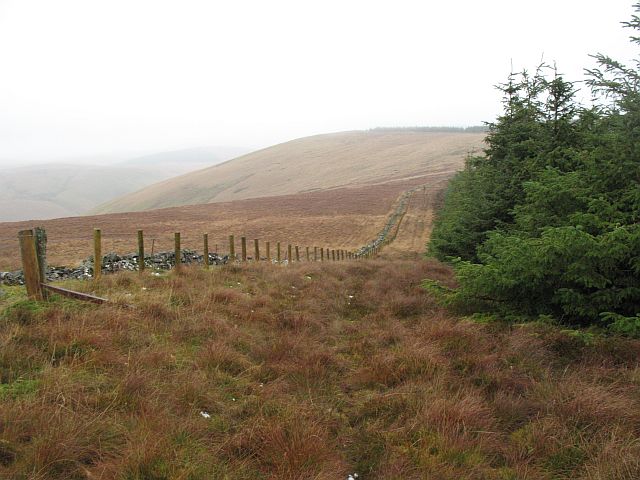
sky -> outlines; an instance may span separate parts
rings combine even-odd
[[[191,0],[0,0],[0,166],[76,158],[85,161],[207,145],[222,145],[257,148],[312,134],[388,126],[470,126],[493,120],[500,111],[500,95],[493,86],[504,81],[511,70],[534,69],[543,58],[571,80],[584,79],[583,68],[595,66],[589,55],[600,51],[623,61],[636,55],[620,22],[629,19],[633,11],[631,0],[537,0],[382,1],[372,0],[219,1]]]

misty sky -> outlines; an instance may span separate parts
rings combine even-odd
[[[499,111],[499,95],[492,86],[505,80],[511,68],[534,68],[543,56],[570,79],[583,79],[583,68],[594,65],[588,54],[600,51],[624,60],[635,54],[620,23],[630,18],[633,2],[624,0],[454,1],[323,1],[71,0],[0,0],[0,165],[93,155],[158,151],[204,145],[263,146],[310,134],[381,126],[444,125],[469,126],[493,119]]]

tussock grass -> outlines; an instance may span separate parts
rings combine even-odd
[[[56,299],[40,306],[15,295],[0,308],[0,477],[10,479],[131,478],[336,479],[357,471],[362,478],[570,479],[640,479],[640,342],[616,338],[582,338],[549,325],[480,324],[451,316],[420,285],[426,277],[452,286],[451,271],[430,260],[393,262],[379,260],[339,264],[296,264],[286,267],[252,264],[204,270],[185,268],[182,273],[158,277],[126,273],[104,277],[98,285],[77,282],[69,286],[118,300],[115,304],[96,306]]]

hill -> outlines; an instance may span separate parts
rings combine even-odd
[[[247,151],[246,149],[227,147],[204,147],[157,153],[133,158],[114,164],[105,165],[52,163],[22,167],[0,168],[0,221],[17,221],[31,219],[48,219],[81,215],[101,204],[159,181],[230,159]]]
[[[0,170],[0,221],[15,221],[35,218],[42,219],[64,217],[82,214],[95,206],[116,196],[125,194],[166,177],[160,169],[156,170],[144,168],[121,166],[104,166],[60,164],[45,164],[25,167],[7,168]]]
[[[460,168],[467,153],[482,148],[484,132],[455,132],[391,130],[334,133],[302,138],[260,150],[212,167],[161,182],[97,207],[92,213],[103,213],[148,210],[167,207],[286,195],[343,187],[368,185],[432,174],[452,172]]]

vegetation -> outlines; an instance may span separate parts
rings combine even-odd
[[[531,75],[526,72],[512,75],[500,88],[504,95],[504,112],[490,127],[485,155],[468,158],[465,169],[454,178],[447,192],[429,244],[429,251],[437,257],[454,262],[460,284],[455,300],[467,307],[528,316],[551,315],[568,323],[586,325],[607,325],[619,332],[640,333],[640,87],[639,63],[630,68],[602,54],[595,56],[599,66],[590,72],[590,85],[595,96],[594,106],[586,108],[575,101],[576,87],[544,64]],[[625,26],[640,31],[640,19],[636,15]],[[634,36],[631,41],[640,45],[640,38]]]
[[[115,304],[98,306],[57,299],[39,305],[23,299],[23,289],[14,288],[0,303],[0,479],[210,479],[343,479],[356,471],[362,479],[464,478],[469,479],[635,479],[640,477],[640,371],[637,363],[640,341],[588,336],[540,322],[517,327],[504,323],[469,321],[452,316],[420,286],[425,276],[453,288],[451,269],[433,260],[373,261],[338,264],[295,264],[283,269],[262,263],[207,270],[185,268],[181,274],[139,276],[131,272],[104,277],[95,292],[115,300]],[[76,282],[70,288],[89,290],[91,282]]]

